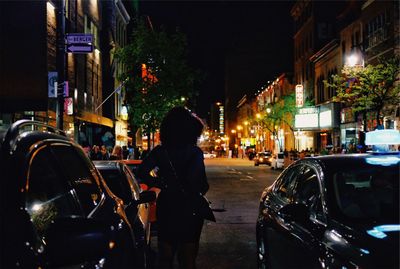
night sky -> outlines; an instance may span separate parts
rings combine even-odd
[[[167,1],[156,1],[142,0],[140,8],[141,15],[149,15],[155,28],[163,25],[171,29],[178,27],[187,35],[189,46],[189,64],[195,68],[201,69],[206,74],[206,78],[201,87],[196,110],[201,117],[207,118],[211,103],[225,100],[225,85],[229,86],[229,95],[233,103],[237,102],[244,94],[253,94],[270,80],[274,79],[283,72],[291,72],[293,68],[293,25],[289,10],[293,5],[292,1],[177,1],[173,2]],[[226,78],[227,69],[230,75]]]

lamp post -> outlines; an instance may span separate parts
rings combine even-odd
[[[62,86],[65,82],[65,64],[66,60],[65,45],[65,0],[60,0],[56,2],[56,20],[57,30],[56,28],[57,36],[57,40],[56,47],[57,45],[56,56],[56,64],[58,75],[58,84]],[[55,89],[57,93],[57,104],[56,123],[58,129],[63,130],[64,99],[64,87],[56,87]]]
[[[345,65],[353,69],[359,70],[364,68],[364,60],[362,51],[358,50],[354,50],[346,59],[346,61]],[[362,111],[362,118],[363,116],[362,123],[362,129],[363,129],[359,134],[359,144],[365,147],[365,134],[367,131],[367,115],[366,111]]]

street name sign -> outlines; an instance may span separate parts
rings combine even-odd
[[[77,33],[71,33],[66,35],[66,39],[67,51],[68,53],[81,54],[89,53],[93,52],[93,35],[91,34]]]

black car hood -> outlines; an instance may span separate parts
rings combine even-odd
[[[358,224],[350,226],[338,225],[336,229],[328,229],[324,235],[324,240],[332,249],[341,254],[353,263],[362,267],[363,268],[379,268],[383,267],[394,268],[399,268],[399,257],[398,253],[399,247],[400,224],[385,224]]]

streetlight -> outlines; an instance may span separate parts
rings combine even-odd
[[[353,52],[353,53],[349,55],[346,59],[346,65],[350,67],[364,67],[364,61],[361,53],[357,52]]]

